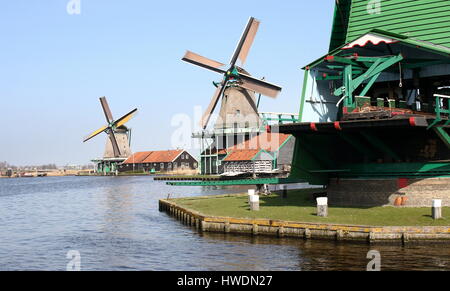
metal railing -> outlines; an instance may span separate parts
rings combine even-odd
[[[434,96],[436,99],[435,109],[436,117],[435,121],[427,128],[430,129],[441,123],[442,121],[446,120],[446,122],[442,126],[446,126],[450,125],[450,119],[449,121],[450,113],[450,96],[446,95],[436,94]],[[447,109],[446,107],[447,104]]]

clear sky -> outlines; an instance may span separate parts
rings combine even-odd
[[[302,76],[301,67],[326,53],[328,48],[334,5],[332,0],[309,1],[303,0],[246,0],[229,2],[198,0],[185,1],[175,0],[156,1],[148,0],[81,0],[81,14],[67,14],[68,0],[18,0],[10,1],[2,0],[0,7],[0,105],[3,132],[0,139],[0,160],[18,165],[52,163],[60,165],[88,163],[91,158],[100,157],[103,153],[106,135],[102,135],[83,145],[82,139],[92,131],[104,125],[105,121],[98,98],[106,95],[115,118],[118,118],[132,109],[139,108],[139,115],[128,124],[133,130],[132,151],[167,149],[172,147],[171,138],[177,129],[171,122],[178,113],[194,117],[194,106],[206,108],[214,91],[212,81],[220,81],[220,75],[180,61],[186,49],[227,64],[250,15],[261,21],[259,31],[244,68],[256,77],[265,77],[268,81],[283,86],[283,92],[276,101],[263,96],[261,111],[298,113]]]

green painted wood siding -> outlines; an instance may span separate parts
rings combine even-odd
[[[330,51],[334,50],[342,45],[346,43],[347,28],[349,17],[350,10],[351,6],[351,0],[340,0],[336,2],[332,31],[330,45]]]
[[[376,28],[390,32],[400,34],[439,45],[450,47],[450,0],[352,0],[350,9],[347,28],[342,28],[340,33],[332,34],[331,49],[343,44],[338,40],[342,39],[342,33],[346,33],[345,43],[350,42],[370,30]],[[333,26],[333,32],[336,26],[342,25],[342,20],[337,19],[338,12],[335,12],[335,18]],[[345,6],[345,3],[336,5]]]

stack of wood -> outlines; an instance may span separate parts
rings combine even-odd
[[[380,107],[366,105],[360,108],[357,108],[351,113],[344,114],[343,120],[356,120],[379,119],[388,119],[396,116],[403,115],[414,115],[414,111],[410,109],[393,108],[385,107]]]

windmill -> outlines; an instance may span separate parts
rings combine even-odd
[[[281,87],[253,77],[246,71],[242,68],[236,65],[238,59],[244,65],[257,32],[260,22],[251,16],[233,55],[230,61],[229,70],[223,70],[225,64],[212,60],[192,52],[188,50],[182,60],[209,70],[222,74],[223,78],[221,82],[215,84],[217,88],[207,109],[203,116],[200,124],[203,129],[207,127],[211,117],[221,97],[222,97],[222,104],[219,116],[219,120],[215,125],[215,129],[230,128],[237,124],[242,127],[250,125],[259,126],[259,121],[258,110],[255,98],[255,92],[272,98],[276,98],[282,89]]]
[[[253,77],[244,69],[236,64],[240,60],[244,64],[256,35],[260,22],[251,16],[246,27],[231,58],[228,70],[223,63],[212,60],[187,50],[182,60],[220,74],[224,77],[219,83],[214,83],[217,88],[207,109],[202,118],[200,125],[202,129],[202,133],[194,133],[193,137],[201,140],[201,174],[217,174],[221,171],[220,166],[225,155],[221,154],[222,150],[238,144],[245,140],[249,140],[253,135],[257,135],[262,132],[261,126],[262,122],[259,116],[255,93],[273,98],[276,98],[282,89],[278,86]],[[213,132],[206,129],[213,113],[219,102],[222,99],[219,117],[215,123]]]
[[[131,155],[130,144],[130,131],[125,125],[130,119],[134,117],[138,110],[139,109],[135,109],[131,111],[131,112],[116,120],[115,121],[113,117],[107,101],[105,97],[101,97],[100,100],[101,105],[106,118],[107,124],[94,132],[84,139],[84,143],[90,140],[96,136],[102,133],[106,133],[109,137],[107,141],[104,155],[103,159],[125,159]]]

